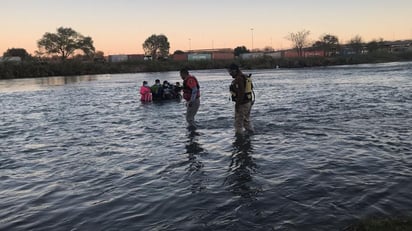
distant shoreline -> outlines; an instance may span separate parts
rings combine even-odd
[[[284,58],[276,59],[268,56],[252,59],[214,60],[184,61],[176,61],[170,60],[121,62],[117,63],[101,62],[84,62],[77,60],[67,60],[63,62],[35,62],[31,61],[15,62],[4,62],[0,63],[0,79],[34,78],[38,77],[69,76],[104,74],[137,73],[177,71],[183,67],[193,70],[220,69],[226,68],[233,62],[237,63],[243,69],[261,69],[284,68],[294,68],[317,67],[344,65],[375,63],[381,63],[403,61],[412,61],[412,51],[397,53],[377,53],[345,56],[323,57],[291,58]]]

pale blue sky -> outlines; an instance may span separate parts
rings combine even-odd
[[[291,0],[285,1],[271,0],[219,0],[198,1],[194,0],[115,0],[0,0],[1,5],[0,12],[0,55],[10,47],[24,48],[31,53],[37,49],[36,41],[46,32],[55,32],[59,26],[70,27],[78,32],[93,38],[96,49],[109,54],[142,53],[142,44],[146,38],[153,34],[165,34],[169,39],[172,53],[176,50],[215,48],[234,48],[241,45],[248,47],[261,48],[268,46],[278,49],[290,48],[291,44],[285,37],[290,33],[305,29],[311,31],[310,40],[316,40],[323,34],[327,33],[338,36],[342,43],[359,34],[365,41],[382,38],[388,40],[412,38],[412,19],[411,14],[412,0],[349,0],[345,1],[321,0]]]

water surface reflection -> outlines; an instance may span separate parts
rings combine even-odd
[[[186,131],[184,120],[185,109],[183,102],[142,104],[139,99],[138,88],[143,80],[181,81],[177,72],[128,74],[90,77],[28,79],[0,81],[0,230],[210,230],[340,230],[357,219],[372,216],[385,216],[412,215],[412,202],[410,198],[412,169],[412,62],[325,68],[313,68],[294,70],[252,70],[256,93],[256,102],[252,110],[252,117],[257,133],[249,137],[235,137],[233,126],[233,105],[228,101],[230,80],[225,70],[193,71],[202,86],[202,103],[196,118],[199,125],[197,132]]]
[[[228,175],[225,180],[228,185],[231,192],[242,197],[246,199],[255,199],[257,195],[261,190],[261,186],[257,184],[254,179],[254,175],[257,170],[257,166],[254,160],[253,155],[253,148],[250,136],[236,135],[233,144],[233,148],[231,156],[229,167],[229,171]]]
[[[9,79],[0,81],[0,93],[30,91],[34,91],[47,89],[51,87],[59,86],[63,86],[69,84],[73,84],[82,82],[86,82],[95,81],[100,78],[100,79],[109,77],[109,75],[85,75],[83,76],[65,76],[49,77],[41,78],[19,79]]]
[[[187,157],[189,163],[187,169],[189,177],[191,184],[191,189],[192,193],[200,192],[207,187],[203,185],[203,181],[206,173],[203,171],[204,165],[201,161],[199,157],[204,150],[199,142],[200,133],[195,130],[188,130],[188,140],[185,145]]]

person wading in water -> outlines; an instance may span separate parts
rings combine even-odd
[[[200,104],[200,88],[199,84],[197,80],[194,76],[190,75],[188,70],[186,69],[181,69],[180,71],[180,75],[183,81],[183,97],[186,101],[186,108],[187,106],[186,115],[186,120],[188,124],[188,129],[191,130],[196,130],[195,116],[199,108]]]
[[[245,76],[236,64],[231,64],[229,67],[229,74],[232,76],[233,80],[230,86],[231,97],[235,104],[235,119],[234,124],[235,130],[237,135],[242,135],[246,132],[248,134],[253,134],[254,131],[250,117],[251,108],[253,104],[253,85],[250,76]]]

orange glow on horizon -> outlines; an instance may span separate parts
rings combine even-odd
[[[54,33],[59,26],[69,27],[80,33],[93,39],[96,51],[103,51],[105,55],[116,54],[143,54],[142,44],[151,34],[163,34],[167,36],[170,44],[170,54],[177,50],[224,48],[235,48],[242,45],[248,48],[263,49],[268,46],[276,50],[292,48],[292,43],[285,38],[290,33],[305,30],[310,30],[309,40],[314,42],[324,34],[336,35],[341,43],[346,43],[357,34],[366,42],[382,38],[387,41],[412,39],[412,30],[410,12],[412,1],[396,0],[375,2],[371,4],[366,1],[351,0],[325,3],[321,4],[323,0],[312,2],[297,0],[292,2],[257,0],[252,3],[240,0],[236,3],[213,0],[206,2],[157,0],[144,2],[123,0],[115,1],[84,1],[81,8],[72,3],[77,0],[41,0],[40,2],[30,1],[9,1],[0,8],[2,35],[0,39],[0,57],[8,48],[24,48],[32,55],[37,49],[37,41],[47,32]],[[152,11],[142,9],[157,9],[155,16]],[[76,15],[71,14],[76,10]]]

